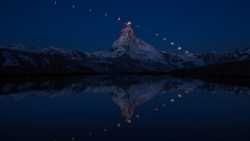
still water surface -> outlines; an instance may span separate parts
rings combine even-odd
[[[0,141],[72,141],[105,140],[110,141],[114,140],[118,141],[149,140],[190,140],[194,141],[203,140],[250,140],[250,89],[246,87],[224,85],[207,82],[195,79],[190,79],[176,78],[164,75],[153,76],[141,75],[96,75],[92,76],[60,77],[39,78],[17,81],[8,81],[0,84]]]

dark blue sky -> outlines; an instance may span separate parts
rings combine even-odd
[[[250,46],[250,0],[194,0],[190,1],[184,0],[128,0],[124,1],[112,0],[57,0],[56,6],[53,0],[26,0],[22,1],[18,0],[0,0],[0,45],[4,46],[19,43],[29,46],[39,47],[45,47],[50,45],[61,48],[85,51],[90,51],[110,49],[114,41],[117,37],[124,23],[128,21],[132,22],[131,26],[134,30],[137,37],[152,45],[158,50],[164,50],[169,52],[178,53],[177,46],[182,46],[184,50],[188,50],[192,53],[206,53],[210,51],[224,52],[239,49],[243,49]],[[175,46],[169,46],[171,41],[175,41]],[[120,21],[116,21],[118,17],[122,17]],[[135,28],[138,24],[141,28]],[[161,39],[165,37],[167,41]],[[104,13],[108,14],[105,18]],[[74,10],[71,5],[75,6]],[[92,8],[92,12],[88,11]],[[154,36],[158,33],[158,37]]]

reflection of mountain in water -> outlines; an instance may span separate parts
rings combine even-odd
[[[92,75],[94,76],[76,77],[53,78],[43,79],[22,81],[21,83],[9,81],[8,83],[0,83],[0,95],[16,99],[21,99],[25,97],[31,97],[35,95],[43,95],[49,97],[54,97],[59,95],[72,94],[77,94],[83,92],[91,92],[105,94],[110,94],[114,102],[118,107],[121,113],[125,120],[129,119],[133,113],[135,108],[138,106],[154,97],[158,93],[166,93],[170,91],[181,90],[185,91],[186,90],[190,91],[199,90],[206,90],[210,92],[224,91],[228,92],[232,92],[236,94],[244,94],[250,97],[250,89],[246,87],[232,86],[221,84],[210,83],[195,79],[190,79],[176,78],[166,75],[158,75],[154,76],[146,75]]]

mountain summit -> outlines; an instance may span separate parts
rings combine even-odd
[[[134,32],[130,26],[126,23],[125,23],[123,27],[118,36],[118,37],[114,42],[112,46],[112,49],[115,50],[119,49],[120,50],[124,49],[129,50],[136,52],[142,52],[140,53],[146,52],[150,54],[153,54],[158,56],[159,58],[161,55],[155,48],[138,38],[134,35]]]
[[[106,73],[137,73],[160,72],[169,72],[172,70],[185,68],[186,69],[194,68],[208,65],[209,64],[221,63],[237,61],[250,60],[250,49],[231,51],[233,52],[221,53],[211,52],[207,54],[174,54],[163,51],[158,51],[152,46],[136,37],[131,27],[125,22],[117,38],[114,42],[110,50],[91,52],[81,52],[79,51],[62,49],[50,46],[42,49],[39,49],[31,47],[26,47],[22,45],[17,45],[4,47],[0,47],[0,66],[11,66],[52,68],[68,70],[84,71],[85,70]]]

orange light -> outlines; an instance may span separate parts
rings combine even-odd
[[[122,126],[118,123],[117,126],[118,127]]]
[[[131,120],[126,121],[129,123],[131,123]]]
[[[130,25],[131,25],[131,22],[129,20],[127,24]]]

